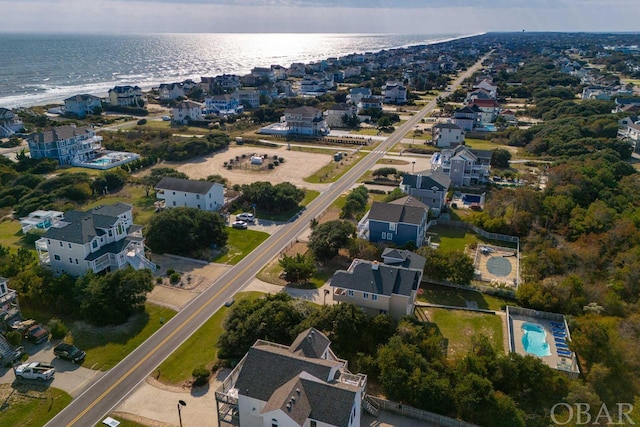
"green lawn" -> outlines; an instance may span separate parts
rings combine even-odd
[[[311,183],[335,182],[337,180],[347,172],[354,166],[368,153],[359,152],[357,153],[350,153],[348,157],[344,160],[339,162],[332,161],[308,177],[304,178],[305,181]]]
[[[134,223],[141,225],[146,225],[155,212],[154,202],[157,200],[153,195],[153,191],[149,196],[146,196],[144,188],[139,186],[126,185],[124,188],[116,193],[103,196],[84,205],[79,209],[86,210],[91,209],[101,205],[113,204],[119,202],[133,205]]]
[[[505,242],[499,242],[486,239],[476,234],[472,231],[466,229],[439,225],[429,228],[428,232],[437,234],[436,236],[432,236],[432,242],[440,244],[440,248],[448,250],[464,250],[468,244],[480,242],[505,247],[512,248],[516,247],[515,243]],[[463,210],[459,210],[456,212],[460,212]]]
[[[18,220],[12,220],[6,219],[0,223],[0,244],[5,247],[14,246],[18,246],[18,243],[23,236],[20,224]]]
[[[422,293],[418,295],[418,300],[434,304],[463,307],[466,307],[466,301],[473,301],[477,303],[478,308],[498,311],[502,309],[505,305],[518,306],[519,304],[517,300],[486,294],[476,291],[467,290],[433,284],[423,284],[421,287]]]
[[[62,390],[41,384],[0,384],[0,427],[39,427],[44,425],[72,401],[72,397]]]
[[[470,347],[471,341],[471,337],[482,334],[487,336],[494,347],[500,353],[504,352],[503,341],[502,319],[497,315],[488,314],[458,310],[434,308],[423,308],[421,317],[424,318],[425,313],[429,323],[435,324],[441,335],[447,340],[447,353],[448,357],[460,357],[466,355]]]
[[[241,260],[269,237],[269,234],[264,232],[247,229],[243,230],[229,227],[227,229],[229,235],[225,249],[218,257],[214,259],[214,262],[234,265]]]
[[[316,198],[320,195],[320,192],[316,190],[311,190],[305,189],[305,196],[301,203],[299,204],[302,206],[307,206]]]
[[[223,331],[223,322],[228,313],[230,308],[223,306],[178,348],[159,366],[158,370],[160,373],[158,380],[164,383],[175,384],[180,384],[190,379],[193,369],[200,366],[204,366],[211,368],[215,363],[217,359],[217,349],[216,344]],[[242,299],[249,299],[253,300],[265,295],[259,292],[242,292],[235,295],[236,302]]]
[[[469,138],[465,138],[465,145],[466,145],[473,149],[489,150],[493,150],[499,148],[509,149],[509,147],[505,145],[492,142],[490,140],[478,139]]]
[[[130,353],[155,332],[167,321],[177,313],[173,310],[148,303],[145,307],[145,312],[136,316],[124,325],[100,328],[71,326],[71,333],[73,337],[73,343],[87,352],[86,358],[83,366],[94,369],[106,370],[114,366]]]

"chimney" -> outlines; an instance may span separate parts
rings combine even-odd
[[[372,270],[377,271],[379,267],[379,264],[377,260],[375,261],[373,261],[371,265],[372,265]]]

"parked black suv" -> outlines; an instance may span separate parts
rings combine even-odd
[[[71,361],[73,363],[81,363],[84,359],[86,355],[85,352],[70,344],[66,343],[59,343],[54,349],[54,356]]]

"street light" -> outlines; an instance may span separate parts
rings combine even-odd
[[[181,407],[184,406],[186,406],[186,402],[183,400],[179,400],[177,405],[178,413],[179,417],[180,427],[182,427],[181,411]]]

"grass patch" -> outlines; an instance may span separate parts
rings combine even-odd
[[[59,389],[40,384],[14,384],[0,384],[0,403],[2,401],[0,421],[0,427],[36,427],[44,425],[72,401],[72,397],[65,392]]]
[[[305,196],[303,200],[300,203],[301,206],[307,206],[316,198],[320,195],[320,191],[314,190],[305,189]]]
[[[471,338],[481,334],[486,335],[498,353],[504,353],[503,341],[502,318],[496,315],[458,310],[434,308],[421,308],[423,316],[427,318],[429,322],[435,325],[441,334],[447,340],[447,355],[452,358],[461,357],[467,354],[471,345]]]
[[[462,307],[466,307],[466,301],[473,301],[477,303],[478,308],[499,311],[506,305],[519,306],[518,301],[513,299],[481,293],[481,292],[455,288],[433,284],[425,284],[421,286],[422,292],[418,296],[419,301],[435,304]]]
[[[115,193],[103,196],[84,205],[80,210],[86,210],[94,208],[101,205],[109,205],[119,202],[128,204],[134,206],[133,215],[134,223],[141,225],[146,225],[155,212],[154,202],[157,200],[152,194],[147,196],[143,187],[139,186],[127,185]]]
[[[303,179],[307,182],[312,183],[334,182],[337,180],[347,172],[361,160],[367,153],[362,152],[350,153],[346,158],[339,162],[332,161],[313,174]]]
[[[225,251],[219,255],[214,260],[214,262],[234,265],[240,261],[269,237],[268,233],[248,229],[242,230],[229,227],[227,230],[229,234]]]
[[[230,308],[223,306],[208,320],[161,364],[158,369],[159,375],[157,378],[161,382],[169,384],[180,384],[191,379],[191,374],[194,368],[203,365],[210,368],[217,362],[217,349],[216,344],[223,331],[223,322],[228,313]],[[243,299],[256,300],[265,294],[258,292],[243,292],[236,294],[236,301]]]
[[[494,241],[492,240],[486,239],[466,229],[439,225],[429,228],[429,233],[436,233],[438,234],[432,237],[432,242],[438,243],[440,244],[440,248],[448,250],[464,250],[466,246],[472,243],[483,243],[510,248],[516,248],[516,244],[511,242]]]
[[[23,236],[21,226],[18,220],[12,220],[6,219],[0,223],[0,244],[5,247],[14,246],[19,246],[19,242]]]
[[[513,147],[510,147],[504,144],[495,143],[490,140],[479,139],[469,138],[465,138],[465,145],[473,149],[489,150],[493,150],[499,148],[509,149],[509,151],[513,150]]]
[[[359,135],[376,136],[380,134],[380,131],[376,128],[360,128],[356,130],[353,130],[349,133]]]
[[[73,343],[87,352],[84,366],[94,369],[106,370],[114,366],[130,353],[160,328],[163,324],[174,316],[176,312],[168,308],[146,303],[145,312],[136,315],[123,325],[95,328],[79,323],[72,325],[70,329],[73,337]]]
[[[104,173],[106,171],[102,170],[89,168],[75,167],[64,167],[56,169],[56,176],[64,173],[68,174],[85,173],[92,176],[98,176]]]

